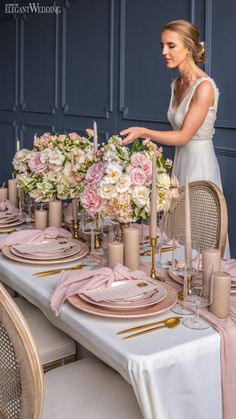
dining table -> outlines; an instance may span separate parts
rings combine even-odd
[[[33,276],[37,271],[63,267],[58,264],[47,266],[41,266],[14,261],[0,254],[0,280],[40,309],[52,323],[116,371],[132,386],[144,418],[149,419],[222,419],[222,399],[221,376],[220,347],[220,336],[216,330],[211,327],[204,330],[195,330],[185,327],[181,322],[176,328],[164,328],[130,339],[123,339],[124,335],[117,335],[119,331],[142,324],[159,321],[176,315],[170,310],[149,317],[123,318],[116,318],[88,313],[74,306],[67,300],[63,305],[59,316],[55,316],[50,306],[50,297],[59,279],[59,275],[50,275],[40,278]],[[75,264],[71,262],[62,266],[69,267]]]

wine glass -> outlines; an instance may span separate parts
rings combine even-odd
[[[97,255],[101,256],[101,255],[95,245],[96,236],[102,235],[103,227],[101,215],[97,213],[93,215],[89,214],[85,211],[82,212],[81,223],[81,229],[83,234],[90,236],[90,257],[91,263],[95,263],[95,256]]]
[[[209,323],[199,316],[199,309],[210,305],[212,301],[212,280],[213,272],[214,268],[212,264],[208,264],[210,265],[200,273],[202,274],[195,275],[192,277],[191,289],[186,290],[186,295],[184,300],[186,305],[195,308],[195,316],[187,317],[183,320],[182,324],[187,327],[193,329],[201,330],[209,328],[211,326]]]
[[[186,315],[192,315],[193,313],[187,306],[185,302],[185,298],[188,294],[188,292],[192,285],[192,278],[196,278],[199,273],[200,267],[200,248],[198,240],[192,240],[191,249],[191,260],[186,262],[185,257],[185,249],[184,245],[180,245],[180,240],[174,242],[175,244],[172,251],[172,273],[178,277],[178,282],[183,283],[183,290],[178,293],[178,298],[179,302],[172,308],[172,311],[177,314]]]

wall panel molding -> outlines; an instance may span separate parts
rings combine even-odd
[[[68,92],[67,83],[69,82],[67,66],[67,41],[68,19],[68,12],[72,4],[67,0],[65,0],[62,13],[62,78],[61,82],[62,100],[62,107],[65,115],[77,116],[94,117],[109,119],[111,111],[113,113],[113,108],[114,68],[113,62],[114,58],[114,27],[115,5],[115,0],[108,0],[109,10],[108,14],[109,18],[109,49],[108,53],[109,55],[108,74],[109,74],[106,87],[107,89],[107,103],[104,103],[102,111],[95,108],[86,108],[85,104],[77,105],[71,105],[68,96]],[[94,75],[96,75],[96,61],[93,62],[94,68]],[[87,65],[84,62],[80,65]],[[99,86],[99,80],[97,80],[98,84]],[[78,103],[80,99],[78,96]]]
[[[53,23],[52,28],[54,35],[54,40],[53,49],[50,54],[53,60],[53,73],[51,76],[51,80],[52,82],[50,87],[51,91],[46,93],[48,94],[44,96],[52,103],[44,104],[40,105],[38,96],[37,95],[37,86],[38,85],[34,86],[35,92],[30,91],[30,95],[32,93],[35,95],[30,99],[25,98],[26,94],[25,71],[27,65],[25,58],[25,27],[27,20],[26,16],[21,17],[20,34],[21,34],[20,51],[20,105],[23,112],[27,112],[43,114],[47,114],[54,115],[58,106],[58,59],[59,37],[59,24],[58,19],[60,18],[56,15],[51,17]],[[40,67],[44,66],[48,66],[48,62],[42,62],[39,53],[38,63],[32,63],[36,69],[36,75],[40,71]],[[35,75],[31,74],[32,80]],[[42,45],[43,50],[46,45]]]
[[[1,79],[0,83],[4,83],[4,87],[2,87],[0,98],[0,110],[7,111],[15,111],[17,107],[18,103],[18,59],[19,55],[18,44],[18,32],[19,22],[17,18],[13,16],[5,19],[1,20],[1,29],[4,29],[2,25],[6,24],[6,30],[13,31],[15,32],[13,36],[14,41],[14,45],[12,45],[14,49],[14,61],[12,64],[12,68],[14,68],[14,75],[7,85],[7,78],[11,77],[10,68],[6,69],[6,74],[2,75],[2,79]],[[3,89],[8,85],[8,90],[7,94],[10,95],[10,87],[12,90],[12,101],[9,96],[9,100],[4,102],[3,97]],[[9,43],[10,37],[8,33],[6,33],[1,35],[2,41],[6,42],[6,38]],[[1,67],[5,68],[4,67],[6,63],[3,61],[5,57],[1,55],[2,64],[1,62]],[[6,51],[8,56],[9,56],[10,45],[8,45],[8,50],[4,50]]]

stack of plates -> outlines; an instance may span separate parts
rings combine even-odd
[[[1,211],[0,214],[0,228],[12,227],[18,225],[25,223],[19,219],[18,211],[16,211],[12,212],[8,210],[9,211]]]
[[[33,264],[47,264],[64,263],[72,261],[79,259],[83,257],[88,253],[89,249],[87,245],[83,243],[76,240],[63,238],[59,238],[57,239],[51,239],[45,240],[41,243],[29,244],[23,244],[13,245],[9,247],[5,245],[2,249],[2,254],[10,259],[21,262]]]
[[[135,296],[131,296],[127,299],[123,297],[111,300],[107,299],[108,300],[95,301],[93,298],[89,297],[89,291],[86,296],[85,294],[80,294],[80,298],[85,301],[96,306],[116,310],[135,310],[142,307],[147,307],[155,304],[161,301],[166,297],[167,293],[166,289],[160,284],[155,284],[150,281],[151,288],[148,292],[144,291],[140,294]],[[112,284],[116,287],[127,284],[128,287],[131,282],[134,283],[136,282],[135,286],[139,287],[140,282],[142,286],[145,282],[148,286],[148,281],[132,281],[119,281]],[[146,290],[143,286],[142,290]]]

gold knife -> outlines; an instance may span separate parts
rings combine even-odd
[[[180,320],[179,319],[176,323],[171,326],[167,326],[166,324],[157,326],[153,328],[150,328],[140,332],[129,335],[123,338],[123,340],[126,340],[143,335],[154,331],[163,328],[173,328],[179,325],[180,324]]]
[[[172,317],[164,319],[162,319],[162,320],[150,323],[148,323],[123,330],[116,333],[117,335],[121,335],[127,333],[132,332],[143,329],[147,327],[150,327],[165,323],[170,319],[172,319]],[[181,319],[181,317],[174,317],[177,319]]]

